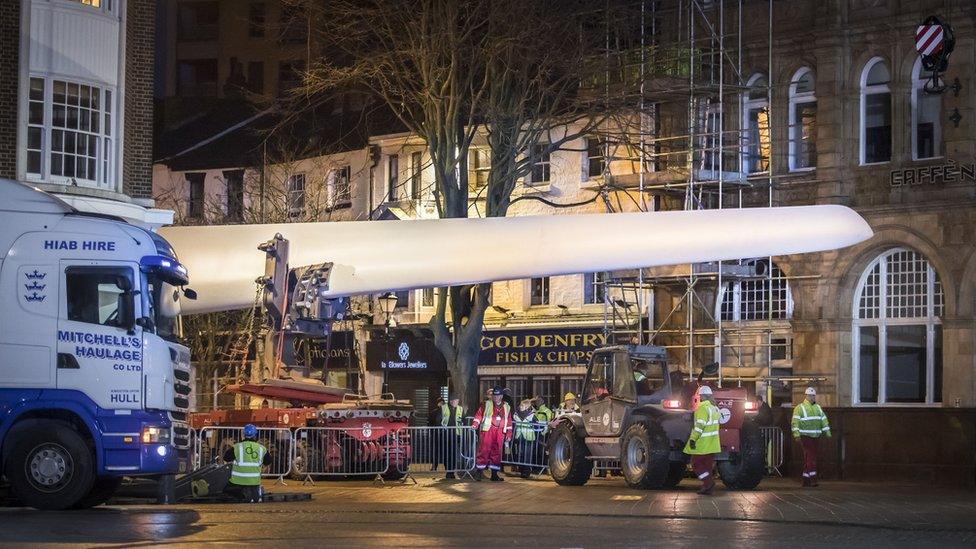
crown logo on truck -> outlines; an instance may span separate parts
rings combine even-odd
[[[25,273],[25,277],[29,280],[42,280],[46,277],[47,273],[41,273],[35,268],[32,273]]]
[[[25,289],[28,291],[43,291],[46,286],[45,284],[41,284],[35,281],[30,284],[25,284]]]
[[[47,297],[44,295],[40,295],[36,292],[34,292],[30,295],[25,295],[24,297],[27,302],[41,302]]]

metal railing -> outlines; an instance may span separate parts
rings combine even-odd
[[[277,478],[279,482],[284,483],[284,477],[290,474],[294,457],[294,440],[291,430],[287,428],[258,428],[256,441],[264,446],[267,450],[271,460],[270,464],[262,467],[262,478]],[[199,468],[204,465],[216,462],[224,463],[224,454],[243,438],[243,427],[203,427],[197,432],[195,449],[196,461],[194,468]]]
[[[507,446],[502,460],[502,464],[516,467],[524,475],[543,473],[548,467],[547,455],[548,435],[550,430],[548,425],[541,423],[514,421],[514,435],[512,440]]]
[[[387,478],[396,477],[396,461],[400,458],[400,454],[395,448],[398,441],[395,435],[396,431],[389,431],[382,427],[374,427],[367,423],[354,428],[328,427],[310,427],[300,428],[294,431],[294,459],[292,463],[292,475],[306,483],[312,483],[315,478],[340,477],[378,477]]]
[[[782,466],[784,459],[784,439],[782,430],[778,427],[761,427],[761,431],[765,450],[767,474],[772,475],[773,473],[782,476],[779,468]]]
[[[408,459],[397,459],[395,464],[399,473],[406,478],[424,474],[451,474],[462,475],[469,474],[474,469],[477,444],[477,431],[471,426],[428,426],[426,427],[406,427],[395,432],[400,443],[391,449],[391,454],[406,451]]]

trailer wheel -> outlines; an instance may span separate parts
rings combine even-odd
[[[633,488],[644,489],[656,489],[664,486],[670,470],[669,447],[667,436],[659,424],[648,421],[632,424],[626,431],[622,440],[620,462],[623,475],[628,485]]]
[[[740,430],[740,452],[730,457],[729,461],[721,461],[716,465],[724,485],[729,489],[736,490],[750,490],[755,488],[766,474],[765,452],[762,435],[758,426],[753,421],[745,421]]]
[[[74,509],[86,509],[98,506],[104,504],[115,494],[122,482],[122,477],[97,477],[89,493],[73,506]]]
[[[590,477],[593,467],[593,462],[587,458],[588,450],[584,441],[577,436],[575,430],[567,422],[563,422],[554,431],[549,441],[549,469],[552,477],[559,485],[579,486],[585,484]]]
[[[687,469],[687,464],[683,461],[672,461],[670,464],[668,473],[664,485],[667,488],[675,488],[685,476]]]
[[[61,510],[70,508],[81,502],[91,491],[95,479],[93,455],[83,437],[68,425],[59,421],[46,421],[23,432],[13,441],[11,452],[6,462],[5,474],[16,496],[26,505],[43,510]]]

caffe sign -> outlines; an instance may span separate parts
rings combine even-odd
[[[918,187],[930,185],[939,185],[957,183],[976,183],[976,166],[972,163],[959,163],[951,161],[945,164],[912,167],[890,171],[890,186],[893,188]]]

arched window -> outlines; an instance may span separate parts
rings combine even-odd
[[[892,136],[891,130],[892,124],[891,93],[889,86],[890,80],[889,68],[881,57],[874,57],[866,64],[862,72],[860,86],[860,164],[866,164],[886,162],[891,160]]]
[[[925,83],[931,80],[932,73],[923,69],[920,57],[915,63],[912,73],[912,93],[911,97],[912,117],[912,133],[911,137],[913,160],[934,158],[941,155],[941,128],[940,119],[942,106],[940,94],[927,93],[924,89]]]
[[[745,148],[745,154],[743,160],[743,172],[750,174],[760,173],[769,171],[770,145],[768,87],[768,81],[764,74],[755,74],[747,82],[747,89],[743,101],[743,136]]]
[[[726,282],[719,306],[719,312],[722,321],[746,321],[771,319],[776,320],[792,318],[793,302],[788,282],[779,268],[774,263],[770,272],[768,259],[753,259],[741,263],[753,276]]]
[[[872,262],[862,276],[855,296],[853,330],[853,392],[855,404],[940,403],[942,398],[942,338],[941,319],[944,309],[944,295],[938,275],[925,257],[913,250],[898,248],[884,253]]]
[[[810,68],[800,68],[792,78],[789,90],[789,167],[791,171],[796,171],[816,168],[816,128],[817,102],[815,94],[814,76]]]

